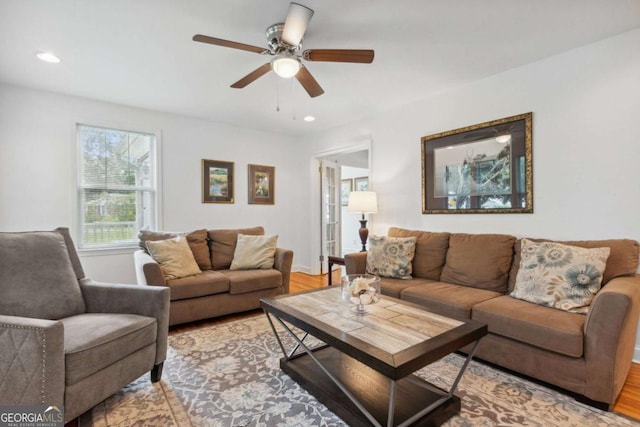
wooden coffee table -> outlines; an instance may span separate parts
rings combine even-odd
[[[439,425],[460,411],[460,400],[454,392],[481,339],[487,332],[487,325],[474,321],[461,321],[430,313],[420,306],[384,296],[378,304],[367,307],[368,313],[364,315],[353,313],[351,305],[341,300],[341,288],[326,288],[307,292],[261,300],[261,305],[266,314],[284,355],[280,362],[281,369],[351,426],[380,426]],[[440,389],[412,373],[471,343],[475,343],[449,390]],[[308,346],[308,334],[319,339],[324,344]],[[287,349],[287,341],[293,345]]]

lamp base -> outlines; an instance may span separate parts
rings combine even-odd
[[[361,252],[367,251],[366,250],[366,244],[368,237],[368,229],[366,228],[367,222],[367,221],[364,217],[364,213],[359,221],[361,225],[360,229],[359,230],[359,234],[362,246]]]

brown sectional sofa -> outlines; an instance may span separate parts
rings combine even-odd
[[[584,247],[609,247],[611,251],[603,275],[603,287],[595,296],[587,315],[573,313],[516,299],[508,295],[513,290],[520,263],[520,240],[513,236],[497,234],[473,234],[415,231],[391,227],[388,232],[389,237],[417,237],[415,255],[412,262],[413,278],[409,280],[382,278],[381,282],[383,294],[423,305],[433,312],[460,319],[474,319],[487,324],[489,333],[481,341],[475,357],[586,397],[588,402],[597,406],[608,408],[614,403],[623,386],[631,364],[640,309],[640,276],[636,274],[638,268],[639,246],[637,241],[624,239],[560,242],[569,245]],[[345,255],[346,274],[365,273],[367,252]]]
[[[233,258],[238,234],[251,235],[264,235],[263,227],[227,230],[197,230],[190,233],[177,233],[142,231],[140,235],[140,249],[133,254],[138,285],[169,286],[171,296],[169,326],[260,308],[260,299],[290,292],[289,284],[293,255],[291,250],[276,248],[274,266],[270,269],[240,270],[229,270]],[[150,240],[154,241],[173,238],[180,234],[184,234],[196,261],[203,273],[165,281],[159,265],[146,251],[146,241]]]

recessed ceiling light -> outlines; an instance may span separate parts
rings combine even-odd
[[[303,120],[306,122],[311,122],[315,121],[315,117],[310,115],[306,115],[308,116],[305,116]]]
[[[60,58],[54,54],[49,52],[39,52],[35,55],[41,60],[50,63],[57,63],[61,62]]]

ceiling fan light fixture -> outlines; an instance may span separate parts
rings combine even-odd
[[[283,78],[290,78],[296,75],[301,68],[301,64],[299,59],[293,56],[287,54],[285,55],[280,55],[271,61],[271,65],[274,72],[279,76]]]

